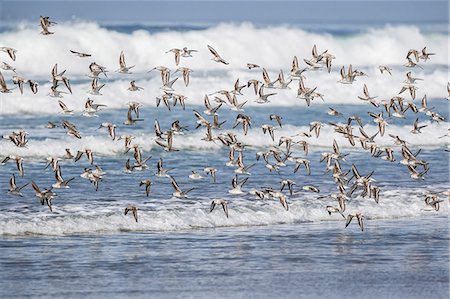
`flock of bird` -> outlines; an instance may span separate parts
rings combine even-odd
[[[325,102],[325,95],[320,93],[317,87],[306,87],[305,80],[308,72],[325,70],[331,74],[334,57],[328,50],[319,52],[314,44],[310,58],[304,59],[305,67],[301,68],[297,56],[293,58],[287,81],[281,69],[276,80],[271,80],[266,68],[250,62],[245,66],[251,70],[260,71],[262,76],[241,84],[238,78],[230,89],[215,91],[204,96],[204,112],[194,110],[196,129],[205,128],[204,141],[218,143],[229,149],[228,161],[225,166],[235,168],[229,193],[234,195],[248,193],[241,189],[251,175],[249,171],[255,164],[244,163],[245,140],[239,140],[236,134],[231,131],[218,134],[225,121],[219,120],[218,110],[226,107],[238,113],[232,128],[242,127],[244,135],[251,134],[252,117],[245,114],[244,107],[247,102],[240,99],[244,88],[253,88],[256,98],[255,102],[261,104],[268,103],[278,89],[291,89],[296,81],[298,86],[296,98],[305,101],[308,107],[318,98]],[[414,77],[412,71],[407,71],[401,91],[388,99],[382,100],[370,94],[368,87],[365,83],[362,92],[358,99],[378,109],[367,113],[378,127],[378,131],[371,136],[364,131],[361,117],[357,115],[349,116],[346,123],[330,122],[326,124],[316,121],[310,123],[310,130],[290,136],[281,136],[276,144],[256,153],[256,161],[263,161],[268,172],[277,172],[291,164],[295,174],[303,167],[306,175],[311,175],[310,162],[307,157],[309,145],[307,138],[319,137],[321,128],[326,125],[332,126],[335,133],[345,138],[351,146],[359,146],[370,155],[389,162],[395,161],[394,148],[377,146],[376,137],[384,135],[389,118],[407,118],[407,113],[421,113],[429,117],[431,121],[440,122],[446,119],[427,105],[427,98],[424,94],[420,106],[415,105],[417,82],[424,79]],[[348,154],[342,153],[336,140],[332,140],[332,150],[322,153],[320,163],[325,162],[325,171],[331,174],[338,191],[330,195],[337,204],[324,207],[329,214],[337,213],[346,219],[345,228],[356,218],[361,229],[364,230],[363,215],[358,212],[345,215],[348,199],[359,196],[371,198],[378,204],[381,192],[373,177],[374,171],[362,175],[354,164],[346,171],[340,166]],[[69,188],[69,184],[74,178],[64,179],[59,161],[67,159],[77,162],[84,156],[90,165],[95,165],[95,169],[85,168],[80,176],[90,181],[97,192],[105,174],[101,167],[94,162],[95,153],[87,148],[79,149],[74,155],[68,147],[62,157],[48,157],[46,168],[52,167],[56,182],[50,187],[42,189],[32,180],[31,185],[37,198],[52,211],[52,199],[56,197],[55,189]],[[186,48],[171,48],[165,53],[174,53],[175,71],[165,66],[156,66],[148,72],[159,71],[161,78],[161,94],[156,99],[156,106],[164,105],[168,110],[176,109],[177,104],[185,111],[187,97],[176,93],[174,85],[179,78],[173,76],[180,72],[185,87],[189,86],[191,69],[179,66],[183,59],[193,59],[197,50]],[[124,154],[132,152],[134,157],[126,159],[124,173],[148,170],[147,162],[153,157],[142,157],[142,145],[133,142],[134,135],[116,136],[116,130],[119,126],[111,122],[102,122],[97,129],[105,130],[113,141],[124,141]],[[424,179],[429,169],[429,162],[418,157],[422,150],[412,151],[402,136],[388,134],[399,148],[402,158],[400,162],[409,173],[412,179]],[[296,181],[289,179],[281,179],[281,188],[267,187],[247,191],[258,200],[278,200],[284,209],[289,210],[287,190],[292,197]],[[64,94],[72,92],[70,80],[65,74],[66,70],[60,72],[56,63],[51,71],[51,85],[48,96],[57,98],[62,115],[74,114],[62,100]],[[169,129],[163,130],[156,119],[153,124],[155,135],[154,143],[167,152],[177,152],[173,142],[178,136],[186,133],[188,127],[181,125],[179,120],[175,120]],[[89,77],[92,81],[89,95],[100,95],[105,85],[99,83],[109,73],[106,67],[93,62],[89,66]],[[173,197],[186,198],[194,188],[182,190],[168,168],[164,168],[163,159],[158,159],[156,176],[167,178],[173,187]],[[410,49],[405,57],[404,68],[421,68],[420,61],[426,62],[434,55],[425,47],[421,50]],[[32,93],[37,94],[39,83],[17,75],[15,67],[2,61],[1,70],[13,72],[12,83],[18,87],[20,93],[24,93],[24,87],[28,84]],[[341,67],[339,83],[352,84],[359,76],[368,76],[351,65]],[[141,102],[128,102],[127,118],[122,125],[132,126],[141,121],[139,110]],[[48,121],[47,128],[63,127],[68,135],[78,139],[84,138],[75,124],[63,118],[60,125]],[[272,123],[262,125],[261,129],[275,142],[274,130],[284,124],[282,115],[271,114],[268,118]],[[22,129],[3,136],[18,147],[27,147],[29,133]],[[84,104],[83,116],[95,116],[106,106],[88,98]],[[438,211],[442,195],[450,196],[449,191],[428,193],[425,198],[425,204]],[[1,165],[14,160],[19,176],[24,177],[23,158],[18,155],[10,155],[2,159]],[[21,190],[30,183],[18,187],[15,174],[11,174],[8,194],[22,196]],[[54,34],[48,30],[57,23],[41,15],[40,22],[43,36]],[[119,56],[119,67],[115,72],[122,74],[130,74],[133,67],[126,64],[123,50]],[[221,206],[227,218],[229,217],[227,200],[219,198],[212,200],[209,209],[212,213],[216,206]],[[229,64],[212,46],[206,45],[214,61],[225,66]],[[0,93],[13,93],[0,71]],[[150,178],[136,183],[145,188],[145,195],[150,197],[152,182]],[[204,167],[204,174],[212,176],[212,184],[216,182],[217,169],[213,167]],[[124,211],[125,216],[130,212],[138,222],[138,207],[129,204]],[[419,134],[426,125],[420,124],[416,116],[411,133]],[[17,50],[9,47],[0,48],[15,62]],[[392,76],[392,68],[380,64],[379,69],[381,75]],[[320,193],[319,188],[312,185],[302,186],[302,191]],[[127,89],[131,92],[138,92],[144,88],[137,85],[134,80]],[[90,58],[91,54],[70,50],[72,54],[84,59]],[[199,180],[204,178],[200,172],[192,171],[190,179]],[[328,113],[330,117],[343,116],[340,112],[330,107]],[[299,157],[294,154],[302,150],[304,155]],[[450,82],[446,87],[450,98]],[[450,132],[440,138],[450,137]],[[239,180],[238,175],[246,177]],[[274,90],[270,94],[265,90]],[[355,125],[359,133],[355,134]]]

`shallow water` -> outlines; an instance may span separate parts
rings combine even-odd
[[[169,297],[186,298],[203,297],[252,298],[271,297],[322,298],[326,297],[341,298],[352,296],[363,298],[448,298],[449,264],[448,244],[449,240],[448,215],[408,219],[377,220],[367,221],[367,230],[362,234],[356,225],[347,227],[330,222],[231,228],[204,229],[167,233],[127,232],[111,234],[76,235],[60,237],[31,236],[27,237],[1,237],[0,244],[3,251],[0,260],[0,298],[43,297],[64,298],[122,298]]]

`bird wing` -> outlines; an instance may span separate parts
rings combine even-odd
[[[213,48],[209,45],[207,45],[207,46],[210,51],[215,57],[220,58],[220,56],[214,48]]]

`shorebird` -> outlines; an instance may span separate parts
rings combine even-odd
[[[151,70],[146,73],[148,73],[152,72],[154,70],[158,70],[160,73],[161,79],[163,83],[164,83],[166,79],[169,75],[170,78],[170,69],[164,66],[157,66],[151,69]]]
[[[190,80],[190,73],[193,72],[190,68],[184,67],[180,67],[173,73],[178,73],[176,72],[180,71],[183,77],[183,81],[184,81],[186,88],[189,84]]]
[[[177,149],[173,148],[173,133],[172,131],[168,131],[167,134],[167,144],[164,143],[157,139],[155,140],[156,144],[164,148],[165,151],[169,152],[176,151],[180,151]]]
[[[254,101],[257,103],[262,104],[269,103],[268,97],[275,95],[277,94],[275,93],[264,94],[264,85],[262,85],[259,89],[258,94],[258,98]]]
[[[368,89],[366,85],[367,84],[364,84],[363,91],[363,96],[358,96],[359,99],[363,101],[365,101],[371,104],[376,107],[379,107],[379,104],[375,101],[373,100],[378,97],[376,96],[370,96]]]
[[[174,168],[169,168],[167,169],[163,167],[163,160],[161,159],[159,159],[157,163],[157,172],[154,174],[158,177],[171,177],[168,173],[169,171],[173,169]]]
[[[158,120],[155,119],[154,125],[154,129],[156,137],[159,139],[163,139],[163,140],[167,139],[168,133],[167,131],[163,132],[162,131],[159,124]]]
[[[283,193],[276,191],[270,190],[272,189],[268,189],[267,188],[266,193],[271,199],[277,199],[279,200],[281,205],[285,208],[286,211],[290,210],[289,209],[288,203],[286,197]]]
[[[372,112],[368,112],[368,114],[372,117],[374,122],[378,124],[378,128],[381,136],[384,136],[385,128],[388,123],[387,122],[383,117],[383,113],[376,114]]]
[[[98,77],[94,77],[91,83],[91,89],[87,91],[89,94],[94,95],[103,95],[100,92],[100,90],[106,85],[104,84],[98,85]]]
[[[332,213],[339,213],[345,220],[345,217],[343,213],[340,208],[335,207],[331,206],[327,205],[329,206],[326,206],[326,209],[329,215],[331,216]]]
[[[369,174],[365,176],[360,175],[359,171],[357,169],[355,164],[352,164],[351,168],[352,172],[357,184],[363,186],[368,186],[366,185],[374,181],[375,181],[372,177],[374,171],[373,171]]]
[[[236,164],[235,164],[237,167],[234,172],[237,174],[241,174],[250,175],[250,173],[248,172],[250,168],[254,166],[256,164],[253,164],[245,166],[243,162],[243,153],[241,152],[240,151],[238,157],[236,160]]]
[[[248,69],[259,68],[260,68],[260,66],[256,64],[251,63],[247,63],[246,65]]]
[[[210,142],[216,142],[214,141],[218,138],[214,136],[213,137],[212,131],[212,127],[210,124],[206,126],[206,136],[201,139],[202,140]]]
[[[141,87],[135,85],[135,80],[132,80],[130,83],[130,87],[127,88],[127,90],[132,91],[139,91],[145,89]]]
[[[60,165],[57,165],[55,172],[54,171],[55,175],[56,183],[55,182],[52,186],[52,188],[69,188],[69,186],[68,184],[75,178],[73,177],[68,180],[64,180],[61,174],[61,170]]]
[[[79,57],[83,57],[82,58],[86,57],[90,57],[93,55],[89,54],[80,52],[72,50],[68,50],[72,53]]]
[[[82,151],[77,151],[77,153],[74,159],[74,162],[77,162],[82,156],[84,154],[86,155],[86,159],[88,160],[91,165],[93,165],[94,161],[94,158],[93,153],[91,149],[85,149]]]
[[[88,176],[89,181],[94,185],[95,189],[95,191],[98,191],[99,185],[103,178],[102,178],[101,174],[96,173],[94,172],[90,172]]]
[[[386,154],[385,156],[381,157],[381,159],[392,162],[396,161],[395,160],[393,153],[393,149],[390,147],[385,147],[384,150]]]
[[[306,159],[300,158],[295,158],[294,161],[296,164],[295,163],[294,173],[295,173],[299,170],[301,165],[303,165],[307,173],[307,175],[309,175],[311,174],[310,165],[310,161]]]
[[[132,109],[128,109],[127,114],[127,120],[122,123],[125,125],[130,125],[130,126],[135,124],[138,121],[143,121],[143,119],[137,118],[133,118],[131,113]]]
[[[23,197],[23,195],[20,191],[30,183],[27,183],[19,187],[16,185],[15,175],[13,174],[12,174],[9,181],[9,189],[8,193],[12,195],[16,195],[22,197]]]
[[[385,71],[386,72],[392,76],[392,72],[391,74],[392,69],[386,66],[382,65],[378,66],[378,68],[380,71],[382,75]]]
[[[423,81],[423,79],[421,78],[412,77],[411,71],[409,71],[406,75],[406,80],[404,81],[403,82],[407,84],[415,84],[417,80]]]
[[[282,118],[281,116],[274,114],[270,114],[269,119],[271,120],[275,120],[278,124],[280,127],[281,128],[282,126],[281,122]]]
[[[329,108],[329,111],[327,113],[328,115],[333,116],[343,116],[343,114],[335,109],[331,107],[327,107]]]
[[[74,157],[69,148],[66,148],[65,151],[65,155],[62,157],[65,159],[73,159]]]
[[[46,35],[54,34],[54,32],[50,32],[48,29],[48,27],[50,27],[58,23],[49,20],[51,19],[48,17],[40,16],[40,25],[42,29],[41,33],[39,34]]]
[[[322,65],[312,60],[303,59],[306,65],[307,65],[307,69],[312,71],[316,71],[322,69]]]
[[[188,47],[183,47],[181,54],[182,57],[193,57],[191,53],[195,52],[199,52],[197,50],[191,49],[186,48]]]
[[[231,98],[230,105],[231,103],[231,110],[236,111],[244,111],[243,106],[248,102],[246,101],[239,103],[235,94]]]
[[[301,69],[299,67],[297,55],[293,57],[292,65],[290,73],[291,78],[294,79],[298,80],[304,78],[303,73],[304,72],[308,69],[305,68]]]
[[[180,61],[180,57],[182,52],[182,49],[174,48],[173,48],[169,50],[164,53],[168,53],[170,52],[174,53],[175,62],[176,66],[178,66]]]
[[[243,95],[241,91],[242,91],[243,88],[247,86],[246,84],[242,85],[239,84],[239,77],[235,82],[234,87],[233,85],[233,90],[231,91],[230,92],[235,95],[237,94],[239,95]]]
[[[67,70],[61,71],[63,72],[58,73],[57,66],[57,64],[55,64],[51,72],[52,78],[51,83],[52,81],[52,86],[56,88],[58,86],[58,82],[62,81],[71,94],[72,92],[71,86],[70,84],[70,80],[65,76],[64,75],[66,71]]]
[[[285,179],[280,182],[281,184],[281,191],[283,191],[283,189],[287,186],[288,189],[291,196],[293,195],[293,186],[296,185],[295,181],[289,179]]]
[[[131,211],[134,218],[137,223],[138,221],[138,214],[137,210],[138,210],[135,206],[131,205],[129,205],[125,208],[124,213],[124,215],[126,215]]]
[[[75,126],[70,125],[66,124],[68,123],[68,121],[64,121],[63,124],[63,126],[66,130],[67,128],[67,134],[70,136],[72,136],[78,139],[81,139],[82,137],[78,130],[77,130]]]
[[[150,156],[149,156],[145,159],[142,158],[142,154],[140,148],[138,144],[134,144],[132,147],[134,151],[134,152],[133,156],[137,164],[133,165],[133,170],[143,170],[148,168],[146,162],[152,158],[151,154]]]
[[[417,117],[413,125],[413,129],[410,132],[414,134],[418,134],[422,132],[420,130],[428,126],[426,125],[419,125],[418,121],[420,120]]]
[[[189,176],[190,179],[195,180],[200,180],[204,178],[203,176],[202,176],[197,172],[193,170],[192,170],[190,175]]]
[[[253,85],[254,89],[254,92],[256,96],[258,93],[259,88],[259,84],[263,82],[260,81],[255,79],[252,79],[247,82],[247,86],[248,88]]]
[[[173,133],[175,135],[184,135],[184,131],[188,131],[188,126],[184,126],[180,125],[180,121],[178,120],[174,120],[171,125],[171,129],[170,129]]]
[[[151,189],[151,185],[152,183],[150,179],[148,179],[140,181],[139,186],[142,187],[140,186],[145,186],[145,188],[146,196],[148,197],[150,193]]]
[[[203,170],[206,175],[211,175],[211,176],[213,179],[214,184],[216,181],[216,175],[217,169],[212,167],[205,167],[207,168],[203,168],[205,169]]]
[[[170,93],[166,91],[164,91],[164,94],[160,96],[156,97],[156,107],[160,107],[159,106],[161,102],[162,101],[166,107],[167,107],[170,112],[171,110],[171,106],[169,100],[173,98],[173,94]]]
[[[175,180],[172,176],[169,176],[169,177],[171,181],[172,186],[175,191],[174,192],[172,195],[178,198],[187,198],[187,194],[196,188],[191,188],[185,191],[182,191],[179,186]]]
[[[27,135],[29,135],[29,133],[23,130],[21,130],[17,132],[15,131],[12,132],[8,135],[3,136],[4,139],[7,139],[11,141],[15,146],[20,147],[27,147],[28,140],[26,138]]]
[[[184,111],[185,109],[185,102],[188,98],[186,96],[179,94],[174,94],[172,95],[173,101],[173,106],[175,107],[177,104],[179,102],[183,109]]]
[[[174,92],[173,85],[179,78],[180,77],[173,78],[175,79],[170,80],[170,73],[165,73],[165,76],[163,80],[163,86],[162,86],[159,88],[165,92]]]
[[[221,104],[213,108],[210,103],[208,95],[205,95],[204,100],[204,105],[206,109],[203,112],[207,115],[217,115],[217,113],[218,109],[223,105]]]
[[[349,225],[355,216],[361,229],[361,231],[364,231],[364,227],[363,220],[364,216],[360,213],[355,213],[353,214],[349,214],[347,217],[345,228]]]
[[[370,187],[370,194],[369,196],[374,199],[377,204],[379,203],[379,198],[380,188],[378,186],[372,185]]]
[[[6,157],[0,162],[0,165],[4,165],[7,161],[11,160],[15,160],[17,169],[21,177],[22,176],[23,178],[24,174],[23,161],[24,159],[21,157],[17,155],[10,155]]]
[[[135,114],[138,119],[139,117],[139,107],[140,109],[143,105],[140,103],[135,101],[131,101],[127,103],[129,110],[133,111]]]
[[[52,170],[55,171],[57,170],[58,166],[58,164],[60,160],[59,158],[51,157],[51,156],[46,158],[47,162],[45,168],[44,166],[44,170],[51,166]]]
[[[321,54],[318,54],[316,45],[314,45],[312,49],[312,57],[313,57],[310,61],[314,63],[324,64],[327,68],[328,73],[332,72],[331,71],[331,66],[332,60],[336,58],[335,56],[328,52],[328,50],[323,51]]]
[[[279,89],[290,89],[289,85],[293,80],[291,77],[287,82],[284,77],[283,70],[280,70],[280,72],[277,80],[279,84],[278,85],[276,88]]]
[[[6,71],[12,70],[10,71],[13,71],[15,74],[16,72],[16,68],[14,68],[14,67],[10,65],[5,62],[2,62],[2,65],[1,63],[0,68]]]
[[[28,81],[25,78],[15,75],[13,77],[12,75],[12,80],[13,84],[18,85],[19,89],[22,95],[23,93],[23,86],[26,81]]]
[[[49,93],[47,94],[51,97],[61,98],[63,97],[62,94],[67,94],[67,92],[57,90],[58,85],[54,86],[51,86],[50,89],[51,89]]]
[[[132,73],[128,71],[132,68],[136,66],[135,65],[128,67],[126,65],[125,59],[123,51],[121,51],[119,58],[119,69],[115,72],[126,74],[130,74]]]
[[[310,185],[304,185],[306,186],[302,186],[302,188],[303,190],[317,193],[320,193],[320,191],[317,187]]]
[[[343,65],[340,71],[341,78],[342,79],[337,82],[341,83],[346,84],[352,84],[355,80],[356,76],[353,70],[352,65],[351,63],[348,68],[347,73],[345,72],[345,68]]]
[[[35,81],[28,79],[26,82],[29,84],[30,88],[34,95],[35,94],[38,92],[38,88],[39,84]]]
[[[115,130],[117,126],[116,125],[109,122],[103,122],[98,128],[98,129],[102,128],[106,128],[108,131],[109,135],[113,141],[114,140],[115,140],[116,135],[115,134]]]
[[[98,78],[99,74],[102,73],[107,77],[106,72],[107,72],[106,67],[100,65],[95,62],[92,62],[89,66],[90,74],[89,72],[88,77],[93,78]]]
[[[238,114],[238,115],[236,118],[235,124],[233,125],[233,129],[240,123],[242,124],[244,132],[244,135],[248,135],[247,134],[249,127],[251,127],[251,120],[249,116],[242,114]]]
[[[18,51],[17,50],[10,47],[0,47],[0,50],[8,54],[8,55],[14,62],[16,59],[16,54],[14,54]]]
[[[229,63],[222,58],[214,48],[213,48],[209,45],[207,45],[207,46],[209,50],[209,51],[215,56],[211,59],[219,63],[224,63],[222,64],[228,65]]]
[[[267,88],[276,88],[276,85],[278,81],[278,79],[274,81],[270,81],[270,79],[267,71],[264,67],[262,71],[263,81],[263,86]]]
[[[62,111],[60,112],[63,114],[69,115],[73,115],[73,111],[75,110],[70,110],[63,101],[59,100],[58,99],[58,103]]]
[[[248,178],[248,177],[245,178],[239,182],[238,179],[237,175],[235,175],[232,180],[232,189],[228,191],[229,193],[234,194],[242,194],[246,193],[241,190],[241,189],[243,185],[247,182]]]
[[[106,107],[106,105],[102,104],[94,104],[94,100],[87,98],[87,99],[84,106],[84,111],[83,115],[86,116],[98,116],[94,113],[98,112],[101,107]]]
[[[419,55],[419,58],[425,60],[423,61],[427,61],[430,58],[428,57],[436,54],[434,53],[427,52],[427,51],[426,47],[424,47]]]
[[[417,171],[415,167],[411,165],[407,165],[408,171],[409,169],[410,176],[412,179],[419,180],[419,179],[424,180],[425,178],[426,173],[428,172],[429,168],[425,168],[425,170],[421,172]]]
[[[135,137],[131,135],[127,134],[128,135],[122,135],[116,140],[124,140],[124,148],[126,154],[131,148],[131,143],[134,138],[135,140]]]
[[[49,189],[45,189],[41,190],[40,189],[37,184],[33,181],[31,181],[32,187],[33,188],[35,192],[35,196],[40,200],[41,205],[47,204],[47,205],[52,213],[52,200],[57,194],[52,191],[53,186]]]
[[[213,199],[210,206],[210,212],[211,214],[216,205],[221,205],[227,218],[229,217],[228,212],[227,202],[223,199]]]
[[[269,133],[269,134],[273,141],[274,141],[274,130],[275,130],[272,125],[264,124],[261,126],[263,133],[264,134]]]
[[[0,92],[3,93],[10,93],[12,92],[7,86],[4,78],[1,72],[0,73]]]
[[[416,63],[408,56],[407,58],[406,56],[406,61],[403,65],[403,66],[411,68],[417,67],[423,69],[422,65],[421,67],[418,63]]]
[[[428,206],[432,207],[435,211],[439,211],[441,201],[442,202],[444,201],[440,199],[438,194],[434,193],[429,193],[425,195],[425,205]]]
[[[133,172],[134,171],[134,167],[132,166],[130,162],[130,158],[129,157],[125,163],[125,165],[123,171],[123,172],[128,174]]]
[[[321,127],[323,126],[321,122],[315,121],[311,122],[310,123],[310,132],[314,131],[316,138],[318,138],[320,134]]]
[[[45,127],[49,129],[52,129],[57,127],[59,126],[54,123],[55,122],[48,121],[46,126]]]

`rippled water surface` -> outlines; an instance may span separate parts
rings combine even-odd
[[[311,223],[254,227],[207,229],[169,233],[147,233],[133,232],[114,234],[77,235],[61,237],[3,237],[0,241],[3,252],[0,259],[1,297],[105,298],[110,297],[126,298],[165,297],[230,297],[237,298],[279,297],[316,298],[323,297],[344,298],[350,296],[369,298],[449,298],[448,216],[415,219],[376,220],[368,222],[369,229],[362,235],[355,227],[347,230],[332,223]]]

